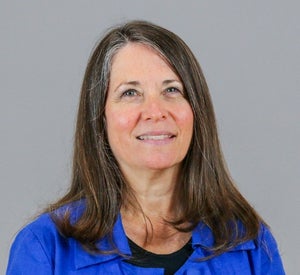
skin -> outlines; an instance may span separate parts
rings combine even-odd
[[[160,254],[171,253],[181,248],[189,238],[190,234],[179,232],[168,225],[164,220],[174,218],[172,199],[181,163],[187,153],[191,141],[193,130],[193,111],[184,96],[183,86],[179,78],[165,61],[150,47],[136,43],[129,43],[117,52],[112,61],[111,73],[105,112],[108,138],[110,146],[127,181],[133,190],[140,206],[149,220],[145,223],[142,213],[132,206],[124,205],[121,211],[124,228],[128,237],[149,251]],[[146,229],[153,228],[150,238],[145,243]]]

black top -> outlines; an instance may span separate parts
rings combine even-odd
[[[157,254],[147,251],[136,244],[132,240],[128,239],[130,248],[132,253],[132,258],[129,259],[128,262],[134,265],[142,267],[163,268],[165,270],[164,274],[169,275],[174,274],[185,262],[193,252],[192,244],[191,243],[191,238],[186,245],[179,250],[173,253],[169,254]]]

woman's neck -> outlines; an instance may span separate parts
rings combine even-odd
[[[174,215],[173,199],[178,177],[178,168],[173,167],[173,168],[162,170],[163,171],[143,170],[134,171],[128,170],[123,172],[128,185],[128,189],[130,193],[128,197],[125,195],[123,202],[126,210],[131,212],[135,215],[141,212],[148,217],[158,218],[159,217],[163,219],[170,218]]]
[[[191,236],[191,232],[180,232],[175,228],[164,218],[160,214],[152,213],[148,214],[135,211],[135,212],[128,211],[124,207],[121,212],[123,226],[127,237],[135,243],[146,250],[158,254],[169,254],[177,251],[185,245]]]
[[[129,173],[123,172],[129,186],[127,194],[124,194],[123,204],[121,210],[122,221],[127,236],[133,241],[145,249],[154,253],[163,254],[171,253],[179,249],[189,240],[191,233],[186,233],[178,231],[170,222],[177,218],[176,211],[178,208],[174,199],[178,175],[178,169],[171,169],[162,171],[153,171]]]

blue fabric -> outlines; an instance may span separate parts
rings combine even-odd
[[[97,254],[93,255],[86,252],[77,241],[72,238],[65,238],[61,236],[57,230],[55,225],[48,214],[43,214],[33,222],[20,231],[12,245],[7,270],[7,275],[33,274],[46,275],[54,274],[65,275],[74,274],[78,275],[101,274],[111,274],[115,275],[122,274],[163,274],[165,270],[157,268],[145,268],[134,266],[126,262],[123,257],[117,254],[107,254],[109,255]],[[262,226],[257,240],[246,242],[236,247],[232,250],[219,256],[203,262],[196,261],[207,254],[201,247],[206,246],[211,246],[213,243],[213,237],[210,229],[201,223],[192,233],[192,244],[195,251],[180,269],[175,274],[179,275],[212,274],[240,274],[245,275],[249,274],[278,275],[285,274],[275,241],[268,228]],[[121,217],[119,216],[113,230],[113,238],[120,252],[126,255],[131,255],[129,245],[122,224]],[[98,242],[99,246],[103,248],[110,248],[109,243],[106,238]],[[73,218],[77,216],[80,211],[81,205],[78,212],[78,208],[72,208]]]

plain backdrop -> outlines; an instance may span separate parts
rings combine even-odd
[[[279,245],[287,274],[300,274],[299,255],[300,246],[299,237],[300,227],[299,216],[300,140],[299,39],[300,35],[299,18],[300,2],[287,0],[243,1],[176,1],[172,0],[138,1],[86,1],[66,0],[54,1],[28,0],[24,1],[0,0],[0,158],[1,208],[0,260],[0,273],[4,275],[10,246],[17,231],[46,205],[63,194],[70,180],[73,134],[80,87],[87,60],[94,45],[108,27],[129,19],[145,19],[161,25],[175,32],[185,40],[198,58],[206,76],[215,107],[223,150],[233,177],[241,191],[270,225]]]

